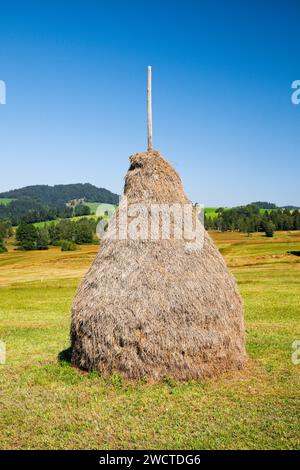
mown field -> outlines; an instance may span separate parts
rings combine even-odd
[[[293,365],[291,358],[293,341],[300,338],[300,232],[277,233],[274,239],[265,238],[262,234],[245,235],[237,233],[212,234],[238,282],[245,304],[247,338],[248,364],[245,370],[217,378],[195,382],[180,383],[167,379],[159,383],[137,382],[125,382],[117,374],[106,380],[95,373],[83,373],[58,360],[58,353],[69,346],[70,307],[76,287],[96,254],[98,246],[85,246],[75,252],[62,252],[56,247],[44,252],[21,252],[9,247],[9,252],[0,256],[0,337],[7,345],[7,363],[0,366],[0,448],[47,449],[119,448],[220,449],[300,449],[300,366]]]

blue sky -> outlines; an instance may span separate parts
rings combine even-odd
[[[0,79],[7,83],[7,104],[0,107],[0,191],[32,184],[50,184],[88,182],[121,193],[130,154],[146,150],[147,145],[146,104],[146,78],[148,63],[153,66],[153,143],[180,173],[187,193],[191,199],[207,206],[236,205],[258,200],[267,200],[283,205],[288,203],[300,205],[299,177],[300,163],[299,143],[300,107],[291,104],[291,82],[300,78],[299,38],[300,4],[297,0],[278,1],[222,0],[103,1],[99,0],[0,1]]]

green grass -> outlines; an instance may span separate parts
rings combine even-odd
[[[0,198],[0,204],[7,205],[11,202],[15,200],[14,198]]]
[[[110,212],[114,212],[116,206],[112,204],[108,204],[95,202],[86,202],[85,205],[89,206],[93,214],[102,215],[107,211],[110,213]]]
[[[291,363],[291,343],[300,337],[300,257],[288,254],[289,251],[300,251],[300,232],[277,233],[276,238],[269,239],[260,234],[248,235],[229,233],[213,235],[237,281],[245,303],[248,363],[245,370],[213,379],[183,383],[167,380],[158,383],[125,381],[117,374],[106,380],[94,372],[87,374],[58,361],[57,354],[69,346],[70,307],[77,286],[96,253],[97,247],[83,247],[76,253],[62,253],[54,247],[46,252],[15,252],[9,246],[9,253],[0,255],[0,337],[7,344],[7,364],[0,367],[0,448],[45,449],[97,448],[210,449],[299,449],[300,403],[300,367]]]
[[[218,211],[217,213],[218,207],[205,207],[204,210],[206,216],[212,218],[214,218],[218,216],[219,215]],[[225,206],[224,211],[231,209],[226,207]]]
[[[218,213],[215,211],[219,208],[213,207],[205,207],[204,210],[205,215],[208,217],[214,218],[218,216]]]

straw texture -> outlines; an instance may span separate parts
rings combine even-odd
[[[205,232],[203,250],[189,252],[186,248],[186,241],[172,238],[168,240],[104,240],[96,257],[78,289],[72,306],[71,334],[72,364],[84,370],[96,369],[106,376],[115,371],[126,377],[136,379],[148,377],[156,380],[166,376],[182,380],[199,378],[216,375],[228,370],[242,368],[245,362],[243,305],[234,279],[209,235]],[[124,191],[129,203],[174,203],[185,204],[189,202],[184,192],[180,178],[170,164],[156,150],[133,155],[130,159],[130,167],[126,177]],[[114,217],[118,220],[118,210]]]

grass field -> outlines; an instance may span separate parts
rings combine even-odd
[[[97,215],[104,215],[104,214],[106,211],[110,213],[110,212],[114,212],[116,206],[112,204],[108,204],[95,202],[86,202],[85,205],[89,206],[91,210],[92,214],[96,214],[97,211]]]
[[[216,212],[217,208],[213,207],[205,207],[204,210],[205,216],[212,218],[214,218],[218,216],[218,213]]]
[[[16,199],[10,198],[0,198],[0,204],[8,205],[8,204],[14,200]]]
[[[156,384],[143,381],[136,383],[124,381],[116,374],[107,380],[94,373],[83,373],[73,368],[67,363],[58,363],[57,355],[69,345],[70,308],[76,287],[96,254],[97,246],[83,246],[79,252],[61,252],[56,247],[44,252],[19,252],[9,245],[9,252],[0,256],[0,338],[7,343],[7,363],[0,367],[0,448],[23,449],[120,448],[219,449],[300,449],[300,367],[291,363],[292,342],[300,336],[300,232],[278,233],[274,239],[265,238],[262,234],[247,235],[229,232],[212,234],[238,282],[245,304],[248,362],[246,369],[240,372],[227,374],[218,378],[195,382],[179,383],[169,379]]]

